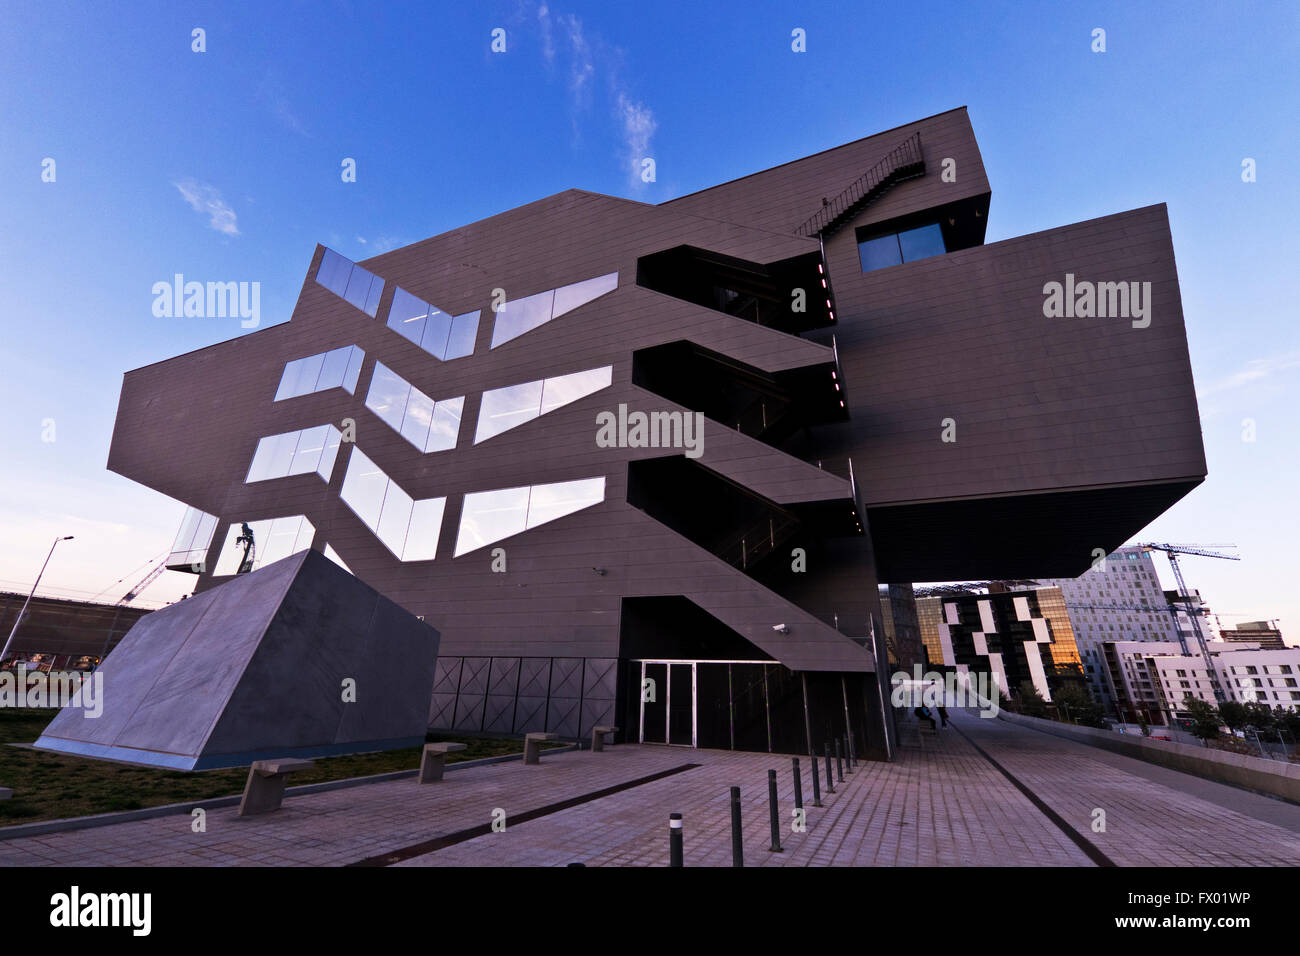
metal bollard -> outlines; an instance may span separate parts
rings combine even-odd
[[[732,785],[730,792],[731,831],[733,867],[743,867],[743,848],[740,801],[740,788]]]
[[[796,810],[802,810],[804,806],[803,798],[801,772],[799,758],[795,757],[792,760],[792,771],[794,787],[794,801]]]
[[[837,775],[837,782],[844,783],[843,763],[840,747],[840,742],[837,738],[835,741],[835,751]]]
[[[852,766],[856,766],[858,762],[856,755],[856,750],[854,736],[851,728],[850,728],[847,735],[847,739]]]
[[[683,867],[683,827],[682,814],[674,811],[670,816],[670,867]]]
[[[778,802],[776,772],[773,768],[768,770],[768,784],[770,808],[771,841],[770,852],[784,852],[780,842],[780,826]]]
[[[832,767],[831,748],[829,742],[824,745],[827,791],[827,795],[835,793]]]
[[[820,776],[817,758],[814,751],[810,753],[810,766],[813,790],[813,806],[817,808],[822,808],[820,784]]]
[[[849,740],[847,732],[843,737],[845,760],[845,765],[846,773],[852,774],[853,770],[853,764],[851,750],[849,746]]]

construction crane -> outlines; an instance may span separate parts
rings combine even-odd
[[[119,600],[118,605],[128,604],[132,601],[161,575],[166,568],[166,558],[160,561],[135,585],[127,591],[125,595]]]
[[[1177,554],[1183,554],[1237,561],[1241,558],[1212,549],[1217,547],[1236,548],[1232,544],[1216,545],[1174,544],[1168,543],[1144,543],[1137,546],[1145,552],[1160,551],[1166,553],[1175,578],[1178,594],[1182,600],[1190,621],[1218,703],[1223,703],[1226,698],[1213,665],[1204,632],[1200,622],[1201,608],[1193,606],[1190,592],[1185,584],[1177,558]]]

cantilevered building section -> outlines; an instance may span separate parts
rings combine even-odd
[[[893,751],[881,583],[1083,573],[1097,548],[1110,552],[1203,479],[1205,468],[1166,210],[1160,205],[985,245],[990,190],[966,111],[960,108],[656,206],[573,189],[357,264],[318,245],[290,322],[126,374],[108,467],[191,505],[173,566],[197,570],[200,591],[240,570],[309,547],[323,552],[442,633],[430,724],[459,731],[585,735],[594,724],[618,724],[625,740],[803,753],[851,729],[857,752],[887,758]],[[1108,284],[1110,303],[1142,311],[1132,319],[1080,304],[1068,318],[1045,315],[1046,285],[1092,283],[1137,283],[1132,302]]]

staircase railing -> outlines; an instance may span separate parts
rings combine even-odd
[[[823,200],[823,207],[795,230],[797,234],[807,236],[828,235],[866,204],[892,185],[904,179],[925,173],[919,130],[895,147],[837,196]]]

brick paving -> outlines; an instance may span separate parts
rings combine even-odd
[[[342,865],[397,851],[488,823],[497,809],[505,811],[505,830],[474,837],[394,864],[402,866],[590,865],[666,865],[668,813],[684,813],[686,865],[731,865],[728,787],[741,786],[746,865],[1094,865],[1085,853],[965,739],[951,730],[921,737],[910,722],[904,724],[901,758],[891,764],[863,763],[815,809],[807,759],[801,759],[807,832],[792,832],[793,783],[789,756],[642,746],[614,746],[601,753],[568,753],[543,757],[540,767],[508,762],[453,771],[439,784],[420,786],[410,779],[287,798],[283,809],[269,816],[240,820],[234,807],[207,811],[207,832],[193,833],[189,814],[0,841],[0,865]],[[1298,833],[1233,809],[1231,787],[1213,802],[1141,775],[1128,759],[1004,722],[960,716],[959,727],[984,750],[1119,865],[1293,865],[1300,857]],[[512,826],[511,817],[690,763],[696,768]],[[784,853],[770,853],[767,769],[776,768]],[[1091,832],[1092,810],[1107,810],[1106,833]]]

